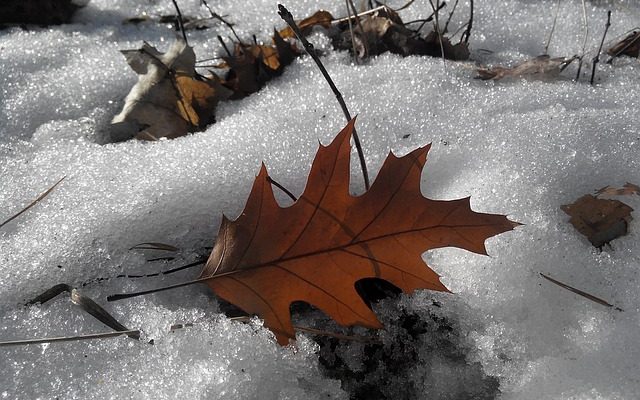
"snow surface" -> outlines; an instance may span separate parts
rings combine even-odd
[[[308,56],[297,60],[260,92],[242,100],[221,104],[216,123],[203,132],[171,141],[109,143],[109,123],[136,79],[118,50],[139,47],[144,39],[164,52],[175,36],[170,26],[157,24],[124,25],[124,18],[174,13],[170,1],[93,0],[77,16],[73,25],[0,31],[0,221],[13,214],[62,177],[67,178],[46,200],[0,230],[0,341],[107,331],[104,326],[72,305],[64,296],[44,305],[25,307],[24,302],[57,283],[69,283],[101,303],[125,325],[145,331],[141,342],[125,338],[0,348],[0,399],[166,398],[285,399],[349,398],[348,388],[320,366],[318,345],[302,333],[296,347],[280,348],[257,320],[249,325],[228,320],[206,288],[194,286],[109,304],[105,295],[185,281],[197,275],[196,269],[165,277],[133,280],[114,277],[121,273],[148,273],[188,264],[212,245],[222,213],[233,217],[241,211],[260,162],[264,160],[272,176],[298,194],[302,189],[319,140],[325,144],[346,124],[333,95]],[[389,327],[378,336],[392,349],[400,331],[394,323],[403,309],[425,318],[430,328],[395,353],[397,360],[412,350],[416,361],[398,374],[382,365],[362,381],[387,380],[381,391],[389,398],[402,398],[409,385],[415,398],[588,399],[632,399],[640,394],[640,308],[638,304],[640,245],[637,220],[630,224],[630,233],[599,253],[569,223],[559,207],[603,186],[640,182],[639,63],[634,59],[618,59],[611,65],[599,64],[596,86],[589,86],[587,76],[574,83],[575,65],[556,79],[485,82],[472,79],[475,62],[455,63],[432,58],[383,55],[357,67],[346,53],[333,51],[324,35],[317,33],[310,38],[325,54],[323,60],[357,119],[370,170],[377,171],[389,149],[400,155],[428,142],[434,143],[424,174],[423,193],[442,200],[470,196],[475,211],[507,214],[525,226],[487,241],[490,258],[455,249],[440,249],[423,256],[455,294],[422,292],[381,303],[375,309]],[[485,64],[512,64],[543,53],[556,1],[477,1],[471,41],[472,59]],[[239,35],[267,40],[272,26],[283,27],[274,1],[243,2],[222,0],[210,4],[235,23]],[[640,21],[640,5],[634,1],[587,1],[589,60],[600,41],[608,8],[613,11],[609,38],[618,37]],[[580,54],[582,43],[581,1],[561,1],[560,18],[548,53],[556,57]],[[217,34],[228,35],[223,25],[187,34],[200,59],[221,54]],[[339,16],[347,14],[343,2],[307,0],[286,4],[298,18],[324,7]],[[541,279],[539,271],[614,303],[623,312],[596,304]],[[128,250],[139,242],[171,243],[181,249],[173,262],[146,262],[166,253]],[[363,344],[341,341],[338,350],[352,371],[364,370]],[[429,1],[420,0],[401,13],[405,22],[429,15]],[[197,0],[181,0],[183,15],[207,16]],[[462,0],[450,26],[458,27],[467,19],[468,2]],[[429,318],[438,315],[451,330],[442,334]],[[353,166],[353,191],[363,191],[359,171]],[[195,326],[171,332],[170,325],[191,322]],[[622,199],[638,210],[638,196]]]

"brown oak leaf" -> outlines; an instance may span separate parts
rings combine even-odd
[[[379,320],[358,294],[354,286],[360,279],[379,278],[389,282],[406,292],[422,289],[447,291],[436,273],[425,265],[421,254],[430,249],[453,246],[486,255],[484,243],[487,238],[512,229],[518,224],[501,215],[477,213],[471,210],[469,198],[447,201],[431,200],[422,196],[420,189],[421,175],[430,146],[421,147],[402,157],[389,154],[371,188],[359,197],[349,193],[350,169],[350,140],[354,125],[353,119],[329,145],[320,147],[311,168],[306,188],[300,198],[292,206],[282,207],[277,203],[264,164],[255,181],[244,210],[236,220],[223,219],[214,248],[201,274],[201,278],[209,278],[206,283],[217,295],[251,314],[258,315],[275,334],[279,343],[286,344],[295,334],[291,321],[290,306],[293,301],[303,301],[319,308],[341,325],[359,325],[371,328],[382,328]]]

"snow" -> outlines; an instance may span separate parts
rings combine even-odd
[[[309,39],[325,53],[323,60],[357,120],[370,171],[377,171],[389,150],[401,155],[420,145],[433,142],[423,180],[423,193],[430,198],[449,199],[470,196],[475,211],[505,214],[526,225],[487,241],[489,258],[457,249],[432,250],[423,257],[455,294],[421,292],[380,303],[374,308],[388,327],[379,337],[388,356],[398,362],[413,355],[401,368],[366,365],[364,344],[340,341],[336,353],[352,371],[368,371],[344,384],[321,364],[324,349],[301,333],[296,347],[279,347],[258,320],[246,325],[220,315],[220,305],[204,287],[193,286],[108,304],[106,295],[182,282],[197,276],[197,268],[160,278],[136,279],[115,278],[120,273],[150,273],[190,263],[212,246],[222,214],[235,217],[243,207],[252,182],[263,159],[273,177],[295,193],[301,192],[319,141],[326,143],[346,124],[333,95],[308,56],[297,60],[260,92],[242,100],[221,103],[216,123],[203,132],[173,140],[111,143],[108,127],[137,78],[118,50],[140,47],[143,39],[165,52],[176,35],[166,24],[123,25],[124,18],[174,13],[171,1],[92,0],[68,26],[0,30],[0,221],[13,214],[65,175],[65,180],[43,202],[0,230],[0,340],[60,336],[107,331],[104,326],[62,297],[43,305],[24,307],[23,303],[55,284],[68,283],[99,302],[127,327],[144,330],[141,341],[124,338],[0,348],[0,398],[18,399],[197,398],[348,398],[350,387],[378,382],[386,398],[621,399],[637,398],[640,336],[638,299],[640,249],[637,219],[630,224],[630,233],[599,253],[569,223],[560,206],[604,186],[640,182],[640,118],[637,92],[640,69],[637,59],[618,59],[611,65],[599,64],[596,86],[588,85],[588,74],[575,84],[575,65],[553,80],[474,81],[474,62],[454,63],[432,58],[384,55],[356,67],[347,53],[335,52],[321,32]],[[556,2],[509,1],[477,3],[471,40],[472,58],[484,64],[513,64],[543,53]],[[283,27],[273,0],[250,3],[222,1],[210,5],[236,23],[239,35],[266,41],[273,26]],[[635,1],[587,1],[589,62],[600,41],[608,8],[613,11],[609,38],[618,37],[638,23],[640,7]],[[582,46],[582,2],[564,1],[549,53],[554,57],[579,54]],[[219,23],[212,29],[187,33],[199,59],[222,52],[215,35],[229,33]],[[298,18],[324,7],[338,17],[346,14],[343,2],[307,1],[286,4]],[[610,302],[624,311],[598,305],[541,279],[540,271]],[[145,261],[167,253],[128,250],[140,242],[165,242],[181,248],[172,261]],[[423,332],[412,338],[396,322],[407,313],[427,322]],[[417,1],[400,15],[407,21],[429,15],[429,1]],[[207,16],[197,0],[179,1],[184,15]],[[468,2],[461,1],[450,26],[458,27],[467,19]],[[322,317],[302,316],[299,324],[322,327]],[[362,192],[362,179],[354,162],[353,191]],[[170,332],[171,324],[193,322],[194,326]],[[640,204],[637,196],[621,199],[637,210]]]

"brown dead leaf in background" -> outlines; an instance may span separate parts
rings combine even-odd
[[[468,46],[464,43],[452,44],[448,38],[433,31],[424,37],[407,28],[397,13],[387,8],[370,15],[359,17],[359,24],[353,23],[353,38],[347,22],[340,22],[337,32],[332,34],[333,46],[339,49],[353,51],[360,60],[381,54],[387,51],[404,56],[415,55],[427,55],[437,57],[444,57],[451,60],[466,60],[469,56]]]
[[[214,119],[216,105],[220,100],[228,98],[231,92],[223,86],[217,76],[204,77],[195,73],[195,54],[192,48],[181,40],[177,40],[165,54],[146,43],[139,50],[127,50],[122,52],[132,69],[139,74],[139,79],[128,95],[121,113],[113,118],[112,123],[123,129],[133,128],[131,135],[144,140],[156,140],[162,137],[173,138],[201,130]]]
[[[307,35],[311,32],[312,28],[316,26],[320,26],[326,29],[329,29],[334,18],[329,12],[323,10],[319,10],[311,16],[306,18],[301,21],[297,22],[297,24],[303,34]],[[296,36],[292,29],[289,26],[279,31],[279,35],[284,39],[291,38],[295,38]]]
[[[638,31],[634,31],[630,34],[607,50],[607,53],[614,58],[623,55],[638,58],[640,51],[640,30]]]
[[[564,57],[552,58],[548,55],[542,55],[526,61],[512,68],[498,66],[490,68],[481,68],[477,69],[478,76],[475,78],[485,80],[499,80],[508,77],[518,77],[527,76],[539,78],[556,76],[577,57],[566,58]]]
[[[319,308],[341,325],[359,325],[371,328],[382,328],[380,322],[355,289],[356,282],[366,278],[378,278],[389,282],[408,293],[418,289],[447,291],[436,273],[424,264],[421,254],[430,249],[453,246],[486,255],[484,243],[487,238],[511,230],[518,225],[501,215],[478,213],[471,210],[469,198],[447,201],[430,200],[422,196],[420,186],[423,169],[430,146],[421,147],[402,157],[389,154],[370,189],[358,197],[349,193],[350,179],[351,135],[355,126],[353,119],[328,146],[321,146],[312,165],[305,191],[293,205],[283,208],[277,203],[264,165],[256,179],[243,212],[233,221],[223,218],[215,246],[200,276],[216,294],[250,314],[258,315],[275,334],[280,344],[286,344],[296,335],[291,322],[290,306],[293,301],[303,301]]]
[[[601,195],[634,195],[632,194],[640,195],[640,186],[628,182],[621,188],[616,188],[609,186],[600,189],[595,192],[596,196]]]
[[[628,233],[628,225],[633,219],[631,215],[633,208],[617,200],[604,199],[600,199],[590,195],[585,195],[573,203],[561,206],[561,209],[571,217],[569,221],[578,231],[587,237],[594,247],[600,248],[615,239]]]
[[[266,82],[282,74],[284,68],[291,63],[296,56],[300,54],[296,48],[281,37],[278,32],[274,32],[273,45],[262,45],[254,44],[250,45],[239,43],[235,43],[233,55],[224,57],[225,66],[229,68],[223,84],[233,92],[230,98],[237,99],[245,97],[260,90]]]

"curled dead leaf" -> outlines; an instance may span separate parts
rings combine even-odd
[[[631,215],[633,208],[617,200],[609,199],[600,199],[588,194],[577,200],[573,203],[561,206],[562,210],[571,217],[569,221],[578,231],[587,237],[594,247],[601,248],[615,239],[628,233],[628,225],[633,219]]]
[[[231,92],[223,86],[217,76],[205,77],[198,75],[195,70],[195,52],[183,40],[176,40],[166,53],[162,53],[145,42],[140,49],[122,51],[128,63],[135,72],[139,74],[139,79],[126,98],[123,110],[113,118],[112,122],[116,127],[133,130],[130,135],[144,140],[156,140],[163,137],[172,138],[182,136],[189,132],[194,132],[202,129],[214,119],[216,105],[220,100],[228,98]]]
[[[478,76],[475,78],[485,80],[499,80],[508,77],[521,77],[525,76],[537,78],[550,77],[557,75],[572,62],[577,58],[575,57],[568,58],[564,57],[551,58],[549,55],[541,55],[514,66],[516,67],[509,68],[498,66],[490,68],[481,68],[477,69]]]
[[[622,55],[638,58],[640,51],[640,29],[631,33],[608,49],[607,52],[613,58],[618,57]]]

